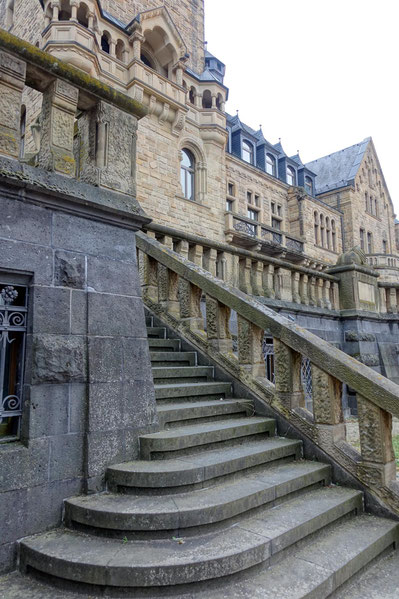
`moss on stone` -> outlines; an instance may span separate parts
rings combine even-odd
[[[41,68],[54,76],[64,79],[95,96],[100,98],[139,118],[144,117],[148,112],[147,108],[139,102],[120,92],[113,89],[109,86],[74,67],[69,65],[41,50],[35,46],[1,29],[0,30],[0,48],[17,56],[21,59],[36,66]]]

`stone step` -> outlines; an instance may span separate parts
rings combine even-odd
[[[329,482],[330,474],[330,467],[316,462],[301,461],[281,464],[260,470],[255,473],[242,475],[229,482],[223,482],[215,486],[173,496],[144,496],[136,497],[118,494],[103,494],[69,499],[65,502],[66,522],[77,522],[86,526],[115,531],[172,531],[204,526],[222,522],[238,515],[267,504],[271,504],[280,498],[313,485]]]
[[[147,336],[149,339],[152,338],[166,339],[167,338],[166,329],[165,327],[148,327],[147,325]]]
[[[151,542],[116,539],[105,539],[68,530],[59,529],[22,540],[20,547],[21,566],[24,570],[29,567],[56,577],[82,583],[124,588],[168,586],[210,580],[245,570],[250,567],[263,563],[267,566],[271,557],[298,540],[314,532],[359,507],[358,492],[346,489],[325,489],[295,498],[293,503],[287,502],[232,527],[199,537],[160,539]],[[363,522],[371,535],[362,534],[362,551],[376,545],[380,551],[394,541],[394,523],[377,519],[377,531],[367,518],[360,516],[343,524],[356,523],[351,528],[352,535]],[[342,540],[342,527],[338,524],[324,536],[330,540],[332,553],[342,563],[345,559]],[[264,593],[284,590],[284,576],[276,584],[263,586]],[[268,596],[251,594],[233,595],[229,594],[225,597],[263,597]],[[337,550],[331,543],[331,536],[340,544],[341,555],[337,555]],[[320,556],[315,554],[316,559],[323,562],[326,557],[322,551]],[[312,565],[318,576],[319,567]],[[284,597],[282,591],[279,595],[268,595]],[[287,576],[292,574],[288,569]],[[213,598],[218,595],[207,595]]]
[[[153,366],[152,371],[154,382],[157,384],[167,384],[172,382],[180,384],[184,382],[199,382],[208,381],[212,379],[214,375],[214,368],[211,366],[192,366],[170,367],[163,367]]]
[[[161,351],[163,352],[167,351],[170,352],[179,352],[181,343],[179,339],[153,339],[149,338],[148,341],[149,348],[151,352]]]
[[[218,395],[218,399],[231,396],[232,390],[232,384],[227,382],[207,381],[208,382],[190,383],[184,383],[154,384],[155,394],[156,400],[172,400],[176,398],[181,398],[200,397],[205,398],[208,394],[214,396]]]
[[[339,588],[347,581],[399,540],[398,523],[394,521],[376,517],[371,515],[361,515],[349,520],[343,521],[325,532],[321,537],[299,549],[294,555],[281,560],[269,568],[265,567],[245,580],[232,583],[226,581],[221,589],[217,584],[210,589],[194,595],[200,599],[213,599],[223,592],[223,596],[232,599],[309,599],[325,599],[332,596],[347,599],[369,597],[375,599],[395,599],[398,595],[396,587],[394,594],[384,594],[384,589],[379,586],[376,593],[353,595],[347,590],[340,593]],[[365,589],[370,592],[370,585]]]
[[[196,484],[208,484],[213,479],[249,469],[281,459],[300,457],[303,442],[279,437],[267,437],[261,440],[249,441],[244,445],[239,445],[235,447],[224,447],[181,458],[150,461],[133,461],[115,465],[108,468],[107,473],[108,484],[113,488],[149,488],[153,489],[166,488],[174,488]]]
[[[151,362],[153,366],[161,367],[168,366],[175,366],[179,367],[184,366],[195,366],[197,362],[197,357],[196,352],[177,352],[155,351],[150,351],[150,356]]]
[[[275,420],[263,417],[247,417],[249,418],[230,419],[226,421],[218,421],[214,423],[199,424],[176,428],[140,436],[140,454],[142,459],[151,459],[151,454],[162,452],[176,452],[202,446],[224,442],[266,433],[273,437],[275,430]]]
[[[236,416],[237,414],[241,414],[245,417],[249,411],[252,411],[253,403],[249,400],[229,399],[225,399],[221,401],[208,401],[188,402],[168,403],[157,406],[157,411],[161,428],[171,423],[177,423],[189,420],[197,420],[212,419],[226,417],[226,415]]]

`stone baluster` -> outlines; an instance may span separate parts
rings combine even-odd
[[[398,310],[397,297],[396,288],[391,288],[387,289],[387,312],[390,313],[396,313]]]
[[[277,338],[274,338],[274,357],[276,397],[275,402],[283,411],[288,412],[295,408],[304,406],[304,396],[301,381],[300,371],[301,367],[301,355],[290,348]]]
[[[187,241],[185,240],[179,240],[177,244],[175,251],[180,255],[187,259],[188,259],[189,251],[189,245]]]
[[[169,280],[169,275],[167,267],[161,264],[158,264],[158,285],[159,301],[160,305],[166,309],[168,308],[169,294],[168,286]],[[165,235],[159,239],[160,243],[161,243],[169,249],[173,251],[173,238],[169,236]]]
[[[380,288],[379,289],[379,298],[380,302],[379,307],[381,313],[386,313],[387,311],[387,299],[386,288],[382,287]]]
[[[196,108],[202,109],[202,94],[198,93],[195,97],[195,104]]]
[[[324,281],[322,278],[318,277],[316,279],[316,303],[318,307],[324,307],[323,294],[323,289]]]
[[[301,303],[300,292],[300,273],[296,271],[292,271],[291,273],[292,295],[292,301],[295,303]]]
[[[333,282],[332,285],[332,298],[333,298],[332,302],[332,306],[334,310],[339,310],[340,305],[339,296],[339,285],[337,282]]]
[[[240,366],[256,377],[265,377],[265,364],[262,351],[262,344],[264,333],[264,331],[243,317],[239,314],[237,314],[238,328],[238,358]]]
[[[167,301],[166,308],[168,313],[177,319],[179,319],[180,315],[179,290],[179,278],[178,274],[171,270],[167,268]]]
[[[206,298],[206,313],[207,337],[209,346],[221,353],[225,354],[232,352],[232,341],[229,327],[229,323],[231,310],[226,306],[222,304],[217,300],[207,295]]]
[[[301,303],[304,305],[309,305],[309,278],[307,274],[304,274],[300,275],[300,295]]]
[[[331,282],[328,280],[324,280],[323,289],[322,288],[323,300],[323,306],[328,309],[332,308],[330,296]]]
[[[190,330],[194,331],[203,330],[203,318],[201,310],[201,299],[202,293],[201,289],[184,279],[180,278],[178,297],[179,297],[180,309],[180,314],[181,320]]]
[[[88,24],[88,29],[91,30],[92,30],[94,26],[94,22],[95,14],[94,12],[89,10],[88,14],[87,12]]]
[[[221,252],[218,257],[218,276],[221,280],[226,281],[228,276],[228,261],[227,257],[226,252]]]
[[[43,94],[43,100],[41,118],[41,141],[38,156],[38,164],[47,170],[54,171],[64,175],[75,176],[75,163],[73,149],[75,121],[79,91],[76,87],[60,79],[56,79],[47,88]]]
[[[396,480],[396,471],[395,458],[392,443],[392,416],[387,412],[358,394],[357,399],[359,427],[362,461],[358,471],[360,477],[368,484],[372,484],[378,486],[387,486],[391,480]]]
[[[18,158],[20,154],[20,131],[21,109],[22,93],[24,86],[26,74],[26,63],[5,52],[0,51],[0,153],[14,158]]]
[[[331,444],[345,440],[345,425],[343,420],[342,403],[342,383],[337,379],[320,369],[315,365],[311,364],[312,380],[312,395],[314,422],[317,426],[318,434],[323,441]]]
[[[281,300],[282,287],[283,281],[282,282],[282,277],[280,274],[280,268],[277,268],[274,270],[273,285],[276,299]]]
[[[308,287],[310,292],[309,305],[314,306],[318,305],[317,304],[316,283],[316,277],[312,276],[310,278]]]
[[[263,270],[264,266],[263,262],[259,261],[252,262],[252,284],[251,282],[252,290],[252,294],[256,296],[263,296]]]
[[[139,270],[142,289],[142,294],[144,302],[149,301],[154,303],[158,303],[158,265],[157,261],[141,251],[139,251]],[[155,239],[155,233],[148,231],[147,233],[148,237]]]
[[[189,260],[198,266],[202,267],[203,265],[203,250],[204,250],[203,246],[198,244],[195,244],[189,248]]]
[[[252,265],[252,260],[249,258],[244,258],[239,261],[239,289],[245,293],[252,295],[251,277]]]
[[[213,248],[206,248],[204,251],[203,258],[203,262],[204,268],[214,276],[216,277],[216,270],[217,254],[217,250]]]
[[[77,12],[79,4],[79,0],[70,0],[71,12],[71,20],[77,21]]]
[[[274,279],[274,265],[268,264],[267,266],[265,263],[263,273],[263,288],[265,297],[271,298],[275,298]]]
[[[292,302],[292,288],[291,271],[287,269],[279,268],[280,286],[280,299],[288,302]]]
[[[229,260],[230,268],[228,269],[226,281],[231,285],[238,288],[239,286],[239,273],[240,269],[239,262],[239,255],[235,254],[229,254]]]

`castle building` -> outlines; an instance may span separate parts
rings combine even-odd
[[[229,91],[224,84],[225,65],[208,51],[204,42],[204,3],[192,0],[176,3],[169,0],[117,1],[109,0],[8,0],[2,4],[1,23],[9,31],[148,106],[150,115],[140,121],[137,134],[137,189],[130,188],[145,210],[158,224],[314,268],[324,270],[335,263],[342,252],[358,245],[366,255],[368,263],[378,269],[381,281],[396,281],[399,273],[399,239],[393,206],[372,139],[368,139],[304,165],[299,155],[287,156],[280,142],[269,141],[262,130],[256,131],[224,110]],[[39,149],[41,94],[26,87],[20,127],[23,158],[33,163]],[[78,117],[75,132],[76,177],[95,182],[82,166],[89,126]],[[95,130],[101,150],[95,161],[107,164],[107,122],[98,120]]]

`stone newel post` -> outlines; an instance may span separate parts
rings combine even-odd
[[[20,146],[20,129],[21,103],[22,93],[25,81],[26,71],[26,66],[24,62],[5,52],[1,51],[0,54],[0,153],[15,158],[19,158]]]
[[[39,165],[48,170],[71,176],[75,175],[75,162],[73,154],[74,129],[78,98],[78,89],[68,83],[58,79],[51,83],[43,95],[41,141],[38,159]]]

